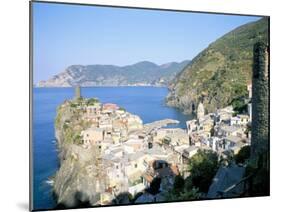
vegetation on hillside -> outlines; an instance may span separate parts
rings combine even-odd
[[[256,42],[261,41],[268,43],[268,18],[262,18],[262,19],[239,27],[220,38],[211,44],[191,61],[189,65],[181,72],[177,76],[170,86],[171,90],[167,98],[167,101],[169,105],[178,107],[185,111],[191,111],[193,104],[197,105],[200,100],[202,100],[207,111],[212,113],[215,109],[224,107],[231,104],[235,106],[242,107],[241,103],[247,96],[247,84],[251,83],[253,59],[253,46]]]
[[[64,105],[57,108],[57,115],[55,119],[55,127],[58,132],[59,132],[60,136],[61,142],[65,144],[81,144],[82,139],[80,134],[82,130],[88,128],[91,124],[87,121],[83,120],[79,118],[83,112],[83,110],[78,108],[78,106],[84,103],[84,100],[78,99],[64,104]],[[94,102],[98,102],[98,100],[94,99],[89,99],[91,104]],[[89,103],[86,99],[84,104]]]

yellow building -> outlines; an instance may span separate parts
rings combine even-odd
[[[104,138],[104,130],[100,128],[99,128],[94,127],[90,128],[81,132],[81,135],[83,140],[83,144],[87,144],[85,145],[91,144],[93,145],[97,143],[95,142],[102,141]]]

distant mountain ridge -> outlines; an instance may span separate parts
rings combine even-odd
[[[138,62],[132,65],[123,66],[107,65],[89,65],[85,66],[81,65],[73,65],[69,66],[66,70],[60,73],[45,81],[43,80],[36,84],[37,87],[69,87],[78,85],[83,87],[92,86],[135,86],[142,85],[163,86],[167,86],[174,77],[191,61],[186,60],[179,63],[175,62],[167,63],[160,65],[147,61]]]

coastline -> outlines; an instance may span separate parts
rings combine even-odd
[[[109,87],[107,88],[124,87],[156,87],[165,88],[169,88],[169,86],[167,85],[103,85],[105,86],[101,85],[96,85],[98,86],[81,86],[81,88],[100,88],[98,87],[104,88]],[[73,88],[73,86],[35,86],[37,85],[33,86],[33,88]]]
[[[78,207],[85,204],[89,206],[110,205],[117,205],[124,201],[128,204],[141,203],[147,203],[156,198],[155,202],[167,201],[167,195],[172,189],[177,176],[189,177],[188,161],[192,160],[194,155],[214,154],[219,158],[226,158],[230,155],[236,155],[243,147],[251,145],[247,131],[251,118],[246,114],[235,115],[232,106],[220,109],[213,113],[206,114],[202,103],[198,106],[196,119],[188,120],[186,129],[177,128],[164,128],[170,124],[179,124],[179,121],[170,119],[157,120],[152,123],[143,124],[141,117],[128,112],[123,108],[114,103],[102,103],[96,98],[82,98],[79,86],[75,88],[75,98],[66,100],[58,107],[55,122],[55,129],[59,150],[60,166],[54,178],[54,191],[58,204],[64,207]],[[161,191],[153,191],[152,183],[156,178],[160,178]],[[227,158],[225,163],[223,159],[221,167],[228,166]],[[187,200],[194,200],[191,198],[200,198],[196,193]],[[162,164],[159,168],[155,167],[156,162]],[[203,200],[208,190],[204,190],[205,194],[201,196]],[[169,180],[161,183],[161,179],[165,180],[167,176]],[[210,184],[214,176],[211,175],[209,180]],[[213,175],[218,171],[214,169]],[[162,171],[157,174],[158,169]]]
[[[140,153],[145,150],[144,146],[155,146],[149,140],[151,133],[155,132],[159,129],[163,129],[170,124],[178,124],[179,121],[170,119],[158,120],[154,122],[143,125],[141,118],[125,111],[127,110],[119,107],[111,103],[100,104],[98,100],[94,99],[84,99],[80,96],[72,100],[66,100],[63,104],[58,107],[55,125],[55,133],[58,141],[59,157],[61,162],[60,167],[56,173],[54,179],[54,183],[53,190],[58,204],[67,207],[76,207],[80,204],[88,204],[92,206],[108,204],[108,201],[112,202],[116,198],[115,194],[110,193],[106,190],[112,187],[111,183],[116,181],[108,176],[108,171],[115,171],[111,168],[105,172],[105,166],[111,159],[107,162],[106,155],[103,151],[116,145],[123,149],[123,142],[127,145],[130,140],[132,135],[136,136],[140,139],[138,145],[142,145],[144,149],[135,153]],[[109,127],[102,127],[100,122],[95,125],[93,121],[97,117],[102,120],[107,120],[107,115],[114,117],[117,115],[118,119],[123,120],[119,125],[112,125],[113,132]],[[102,140],[91,141],[86,140],[84,132],[90,133],[93,129],[96,135],[91,139],[97,139],[98,133],[102,130],[103,134],[111,131],[112,135],[110,139],[103,136]],[[123,135],[113,138],[113,133],[118,132],[121,130]],[[123,121],[129,122],[124,128],[119,126]],[[92,114],[92,108],[96,108],[94,114]],[[120,192],[125,188],[120,187]],[[105,144],[110,142],[109,147]],[[88,103],[93,101],[96,103]],[[76,193],[80,193],[78,197]],[[124,175],[125,178],[129,176]]]
[[[35,166],[34,175],[35,178],[38,182],[34,188],[36,188],[35,198],[36,197],[34,204],[36,208],[53,208],[52,203],[51,203],[54,196],[51,194],[50,185],[42,187],[38,185],[44,183],[51,176],[57,165],[53,162],[46,164],[47,163],[40,164],[51,156],[55,160],[59,154],[58,150],[52,149],[57,147],[59,142],[53,143],[54,137],[52,135],[54,132],[52,125],[49,126],[52,123],[55,116],[55,108],[65,100],[63,99],[69,99],[73,94],[72,88],[34,88],[34,102],[39,110],[34,111],[34,127],[43,125],[47,126],[44,122],[48,123],[48,131],[44,130],[44,131],[49,132],[44,138],[38,134],[38,136],[34,138],[33,143],[39,147],[35,149],[51,152],[44,156],[40,155],[36,156],[38,164]],[[116,102],[120,105],[124,106],[134,113],[140,115],[143,119],[144,123],[150,123],[154,121],[166,118],[177,119],[181,121],[178,127],[185,128],[185,121],[191,119],[191,117],[184,115],[175,108],[165,107],[164,100],[167,92],[166,88],[158,88],[149,86],[135,87],[131,86],[127,88],[125,87],[114,87],[113,89],[104,87],[99,87],[102,89],[90,88],[82,88],[83,95],[89,97],[96,94],[103,102]],[[42,198],[44,198],[44,202],[40,202]],[[39,166],[41,171],[38,174]],[[44,119],[37,119],[40,117],[44,118]],[[45,122],[45,116],[48,119]],[[45,144],[49,146],[51,147],[45,147]],[[146,103],[144,105],[144,99]],[[43,145],[44,143],[44,147],[40,147]],[[47,196],[46,193],[50,193]],[[34,131],[36,134],[37,130]]]

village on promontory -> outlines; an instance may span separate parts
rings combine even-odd
[[[237,197],[243,194],[245,188],[237,186],[229,191],[223,192],[234,181],[243,177],[245,170],[242,160],[237,159],[237,165],[230,160],[242,149],[247,150],[251,142],[251,132],[250,125],[252,113],[252,107],[251,103],[252,91],[251,84],[248,88],[249,93],[247,101],[248,105],[247,114],[235,114],[232,106],[219,109],[214,113],[205,114],[204,106],[201,102],[198,106],[196,117],[186,122],[186,129],[168,127],[172,124],[178,124],[177,120],[164,119],[152,123],[144,124],[139,116],[130,113],[123,108],[113,103],[101,103],[97,98],[82,98],[80,86],[75,88],[75,97],[71,100],[67,100],[58,108],[56,122],[56,134],[60,151],[61,167],[55,176],[54,185],[54,191],[58,198],[58,203],[71,207],[77,206],[77,202],[87,202],[90,206],[101,205],[158,202],[177,200],[183,200],[203,198],[232,197]],[[176,197],[172,195],[175,190],[175,184],[193,175],[190,164],[197,154],[199,160],[205,160],[204,154],[211,156],[213,172],[218,171],[217,176],[223,179],[212,184],[209,190],[202,186],[202,190],[194,189]],[[217,160],[224,164],[220,169]],[[228,176],[228,182],[223,181],[224,176]],[[205,176],[210,184],[212,179]],[[198,183],[204,186],[204,181]],[[225,169],[229,165],[232,169]]]

